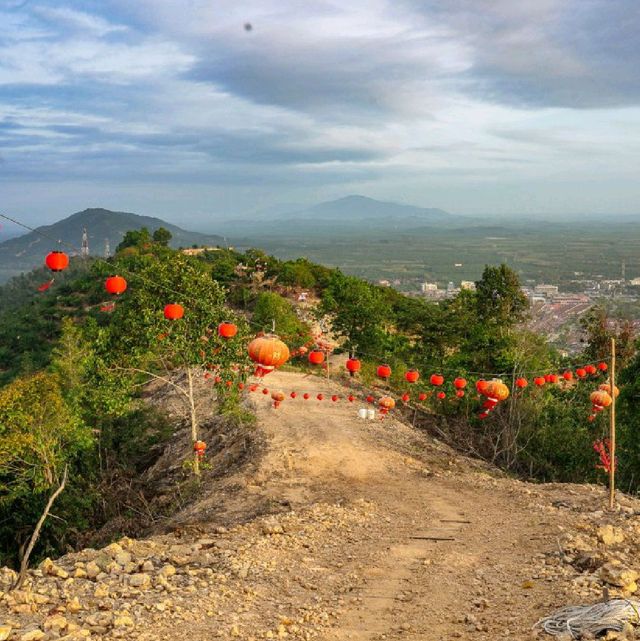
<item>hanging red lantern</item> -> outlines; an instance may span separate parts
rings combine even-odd
[[[534,384],[539,387],[541,387],[545,385],[545,379],[543,376],[539,376],[534,378]]]
[[[489,382],[485,380],[481,379],[479,379],[475,384],[477,392],[482,395],[484,395],[489,385]]]
[[[461,398],[462,398],[466,395],[465,394],[464,390],[460,389],[457,389],[455,393],[456,397]]]
[[[587,373],[585,368],[577,368],[576,370],[576,374],[578,377],[579,378],[584,378],[587,374]]]
[[[405,403],[409,402],[410,398],[410,394],[406,393],[404,393],[401,398],[404,403]]]
[[[350,395],[348,396],[348,400],[351,404],[355,399],[355,397],[353,395]]]
[[[324,399],[324,395],[321,393],[317,394],[317,397],[316,397],[318,401],[322,401]]]
[[[373,403],[374,401],[374,397],[370,395],[366,397],[366,401],[369,403]]]
[[[442,375],[436,374],[432,374],[430,378],[430,383],[435,386],[441,386],[444,382],[444,378]]]
[[[587,374],[592,375],[596,374],[597,373],[597,369],[596,368],[593,364],[588,364],[590,365],[585,366],[585,370]]]
[[[566,370],[562,375],[563,379],[567,381],[569,381],[573,380],[573,372],[569,370]]]
[[[294,391],[293,390],[290,394],[290,396],[293,400],[294,399],[297,397],[297,393]]]
[[[228,321],[224,321],[218,325],[218,332],[219,336],[223,338],[228,339],[235,337],[238,331],[238,327],[233,323]]]
[[[385,380],[389,378],[391,375],[392,371],[389,365],[385,364],[378,366],[377,371],[377,376]]]
[[[612,404],[613,400],[609,393],[604,390],[598,390],[591,393],[590,399],[594,406],[599,406],[604,408],[608,407]]]
[[[249,387],[249,391],[252,392],[256,392],[258,388],[258,384],[251,384]]]
[[[67,254],[61,251],[52,251],[46,256],[45,261],[46,266],[53,272],[58,272],[62,271],[68,267],[69,263],[69,258]]]
[[[414,369],[411,369],[405,372],[405,380],[411,384],[415,384],[418,380],[420,376],[418,371]]]
[[[606,392],[611,395],[611,387],[609,383],[602,383],[604,384],[599,385],[598,389]],[[614,389],[614,394],[615,398],[618,398],[620,391],[619,389],[616,385]]]
[[[239,382],[238,385],[238,389],[240,390],[244,390],[245,386],[246,385],[242,382]]]
[[[521,377],[516,379],[515,384],[517,388],[522,389],[526,388],[528,386],[528,382],[526,378]]]
[[[127,288],[127,281],[122,277],[116,275],[110,277],[106,279],[105,284],[105,289],[109,294],[118,295],[122,294]]]
[[[199,458],[201,458],[204,456],[207,446],[205,442],[200,440],[196,440],[194,444],[193,448]]]
[[[332,402],[337,402],[339,400],[339,396],[337,395],[332,395],[333,396],[331,398]]]
[[[263,394],[265,395],[269,394],[269,390],[267,388],[263,388],[262,391]]]
[[[172,320],[176,320],[181,319],[184,315],[184,308],[179,304],[167,304],[164,309],[164,315],[166,319]]]
[[[446,398],[446,393],[442,391],[441,391],[437,393],[437,398],[441,400],[442,400]]]
[[[346,368],[349,372],[352,377],[361,369],[361,361],[351,356],[346,362]]]
[[[419,392],[418,399],[420,401],[425,401],[428,397],[428,396],[425,392],[421,392],[420,394]]]
[[[271,392],[271,397],[274,401],[278,401],[280,402],[284,401],[285,397],[285,395],[282,391],[278,390],[274,390],[276,391]]]
[[[467,380],[461,377],[456,377],[453,382],[454,386],[457,390],[461,390],[467,387]]]
[[[558,382],[558,376],[555,374],[550,374],[549,376],[549,380],[548,382],[552,384],[557,384]]]
[[[304,393],[303,395],[303,399],[305,400],[309,400],[310,396],[310,394],[308,393]]]
[[[605,372],[608,370],[608,366],[606,362],[600,362],[597,367],[601,372]]]
[[[313,350],[309,353],[308,358],[309,362],[314,365],[318,365],[323,363],[325,359],[325,355],[323,351],[319,350]]]
[[[489,415],[486,411],[478,414],[478,418],[482,420],[486,419]]]
[[[260,365],[258,375],[262,375],[267,374],[283,364],[289,359],[290,353],[287,345],[280,340],[276,335],[272,334],[258,337],[252,340],[248,347],[249,358]]]
[[[498,403],[497,399],[489,398],[482,403],[482,407],[487,410],[491,410],[495,408]]]
[[[590,422],[592,422],[596,419],[596,415],[594,414],[590,414],[587,419]]]

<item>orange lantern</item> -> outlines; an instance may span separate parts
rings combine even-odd
[[[461,377],[457,377],[459,378],[455,378],[453,382],[454,386],[457,390],[461,390],[465,388],[467,385],[467,380]]]
[[[318,365],[323,363],[325,359],[324,351],[319,350],[313,350],[309,352],[308,359],[311,364]]]
[[[227,339],[233,338],[238,333],[238,327],[233,323],[228,321],[224,321],[218,325],[218,333],[220,337]]]
[[[351,356],[346,362],[346,368],[349,372],[352,377],[361,369],[361,361]]]
[[[391,375],[392,371],[389,365],[385,364],[378,366],[377,371],[377,376],[383,379],[388,379]]]
[[[587,373],[585,368],[577,368],[576,370],[576,374],[578,377],[579,378],[584,378],[587,374]]]
[[[573,380],[573,372],[569,370],[566,370],[562,375],[563,379],[567,381],[569,381]]]
[[[611,387],[609,383],[606,383],[599,385],[598,389],[607,392],[610,396],[611,394]],[[619,398],[618,397],[620,393],[619,387],[615,386],[614,391],[615,398]]]
[[[184,309],[181,305],[177,304],[167,304],[164,309],[164,315],[166,319],[172,320],[176,320],[181,319],[184,315]]]
[[[430,378],[430,383],[435,386],[441,386],[444,382],[444,378],[442,375],[436,374],[432,374]]]
[[[608,366],[606,362],[600,362],[597,367],[599,371],[605,372],[608,370]]]
[[[288,360],[290,355],[289,348],[274,334],[267,335],[258,337],[252,340],[248,347],[249,358],[259,364],[260,373],[264,375],[272,371],[283,364]]]
[[[381,408],[388,410],[394,409],[396,404],[394,399],[392,397],[386,396],[380,399],[378,403]]]
[[[62,271],[68,267],[69,263],[69,258],[67,254],[61,251],[52,251],[46,256],[45,261],[46,266],[53,272],[58,272]]]
[[[461,398],[462,398],[466,395],[465,394],[464,390],[460,389],[457,389],[455,393],[456,397]]]
[[[539,376],[541,377],[535,377],[534,380],[534,384],[539,387],[541,387],[545,385],[545,377]]]
[[[414,384],[418,381],[419,377],[419,373],[416,369],[411,369],[405,372],[405,380],[410,383]]]
[[[528,386],[528,382],[526,378],[521,377],[516,379],[515,384],[517,388],[522,389],[526,388]]]
[[[105,288],[108,293],[115,295],[119,295],[123,293],[127,288],[127,281],[123,277],[117,276],[112,276],[106,279],[105,284]]]
[[[476,389],[478,393],[483,395],[487,393],[486,392],[489,382],[485,380],[481,379],[479,379],[476,383]]]
[[[590,399],[594,406],[597,406],[605,408],[610,406],[612,404],[613,400],[608,392],[604,390],[598,390],[591,393]]]

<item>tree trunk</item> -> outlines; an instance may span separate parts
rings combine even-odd
[[[66,484],[68,472],[68,466],[65,466],[62,480],[59,486],[50,497],[40,518],[32,534],[20,565],[20,569],[15,583],[11,589],[20,589],[25,581],[29,563],[30,556],[39,537],[42,528],[54,502],[64,489]]]
[[[188,397],[190,409],[191,432],[192,440],[192,448],[198,439],[198,427],[193,386],[193,377],[191,368],[187,366],[188,390]],[[200,473],[200,462],[198,453],[194,449],[193,456],[194,456],[193,463],[194,474],[199,477]]]

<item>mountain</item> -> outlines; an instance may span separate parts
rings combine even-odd
[[[87,228],[90,254],[103,256],[105,249],[105,241],[108,240],[112,254],[127,231],[147,227],[151,232],[162,226],[170,231],[173,237],[170,243],[171,247],[188,247],[194,245],[216,246],[224,244],[224,239],[220,236],[187,231],[158,218],[138,215],[133,213],[112,211],[100,208],[91,208],[74,214],[53,224],[37,228],[38,232],[52,238],[74,246],[79,250],[82,242],[83,229]],[[12,276],[42,266],[46,254],[56,247],[57,243],[35,232],[30,233],[0,243],[0,282],[5,281]],[[67,245],[64,249],[72,254]]]
[[[314,232],[349,232],[374,231],[383,232],[433,226],[455,227],[462,223],[463,217],[454,216],[443,210],[435,208],[426,208],[378,200],[360,195],[351,195],[336,200],[328,201],[311,206],[295,208],[290,205],[277,206],[256,212],[250,216],[226,220],[224,228],[226,232],[249,237],[256,223],[269,224],[259,228],[260,236],[273,234],[289,236],[303,235]]]

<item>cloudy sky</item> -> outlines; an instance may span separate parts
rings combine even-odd
[[[419,205],[440,207],[459,214],[517,214],[640,213],[640,2],[634,0],[65,0],[0,0],[0,207],[31,222],[47,222],[92,205],[159,215],[187,226],[204,228],[218,216],[229,216],[280,203],[313,203],[354,193]]]

